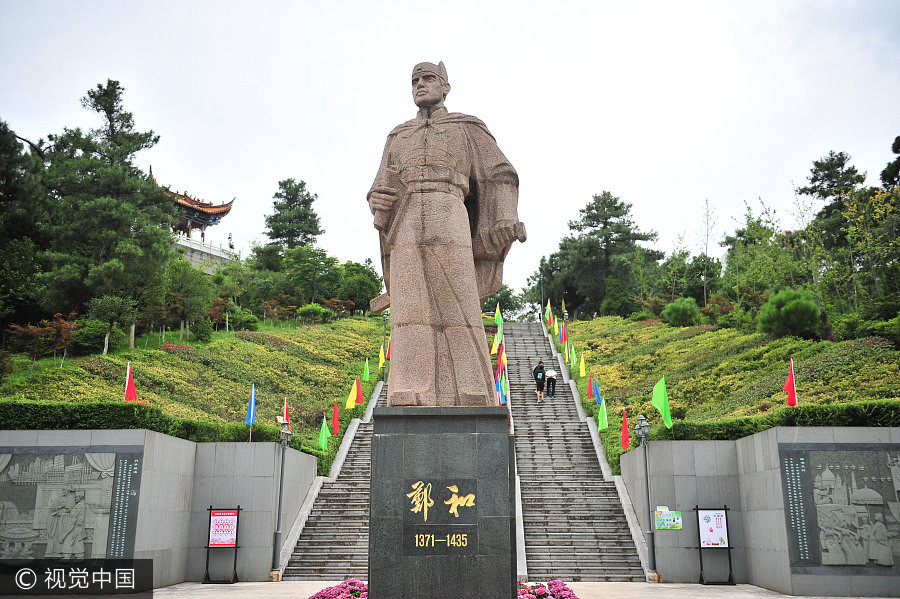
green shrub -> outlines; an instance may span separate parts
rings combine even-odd
[[[746,333],[755,332],[756,328],[754,321],[754,315],[752,310],[748,310],[740,306],[738,306],[726,314],[719,315],[716,319],[718,324],[723,327],[735,329]]]
[[[244,330],[247,331],[256,331],[258,328],[259,319],[250,310],[242,308],[237,308],[232,314],[231,329],[238,331]]]
[[[305,305],[304,305],[297,309],[297,314],[300,319],[307,322],[321,322],[324,314],[325,310],[321,305],[314,303],[310,303]]]
[[[195,337],[195,339],[201,342],[207,343],[211,341],[213,329],[213,325],[209,318],[205,318],[205,317],[191,324],[191,332]]]
[[[639,322],[643,321],[656,319],[658,316],[648,309],[643,310],[631,313],[626,319],[632,322]]]
[[[104,346],[104,339],[108,328],[108,324],[98,320],[87,319],[78,321],[80,326],[73,331],[70,352],[72,356],[81,356],[101,352]],[[123,345],[127,339],[126,335],[117,325],[110,336],[109,351],[113,351]]]
[[[833,332],[836,340],[842,341],[859,338],[866,335],[861,335],[861,330],[863,325],[863,321],[861,317],[858,313],[852,312],[834,316],[832,322]]]
[[[761,307],[758,319],[758,331],[780,336],[790,335],[806,338],[812,338],[819,326],[820,320],[819,309],[811,293],[805,290],[784,289],[776,294],[765,304]]]
[[[695,299],[691,297],[683,297],[677,299],[666,306],[661,313],[661,319],[670,325],[684,327],[699,323],[700,313]]]

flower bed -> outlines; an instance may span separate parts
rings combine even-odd
[[[542,584],[536,584],[528,586],[518,582],[518,597],[524,599],[578,599],[574,592],[565,585],[562,580],[550,580],[546,585]],[[345,599],[353,597],[367,598],[368,586],[354,577],[337,585],[324,589],[313,595],[308,599]]]

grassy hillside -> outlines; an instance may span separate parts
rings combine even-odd
[[[25,371],[29,363],[21,360],[18,371],[0,387],[0,409],[19,410],[26,404],[45,401],[86,404],[110,402],[122,403],[127,362],[131,362],[139,400],[159,409],[167,416],[222,425],[239,424],[227,428],[229,437],[250,435],[243,426],[252,385],[256,385],[258,434],[254,432],[254,440],[264,440],[265,424],[276,426],[286,397],[295,438],[291,445],[320,457],[320,471],[327,471],[342,436],[330,438],[327,452],[319,452],[317,444],[323,413],[331,421],[333,401],[338,402],[342,432],[353,417],[362,417],[363,406],[347,411],[344,406],[353,381],[362,376],[367,356],[370,364],[370,381],[363,383],[363,394],[367,401],[379,377],[378,353],[382,340],[382,320],[376,319],[346,319],[326,325],[283,327],[260,332],[216,333],[210,343],[167,343],[156,349],[126,349],[104,357],[96,356],[69,360],[62,369],[52,367],[52,357],[39,361],[34,371]],[[59,422],[59,428],[80,428],[79,422]]]
[[[597,379],[602,396],[608,403],[609,429],[602,435],[610,462],[618,464],[622,410],[627,409],[631,431],[639,414],[644,414],[654,427],[653,436],[667,439],[703,436],[697,423],[708,424],[707,430],[721,430],[726,423],[735,430],[762,429],[779,423],[786,415],[780,411],[787,408],[787,393],[781,390],[788,374],[789,360],[793,358],[799,405],[814,425],[813,407],[888,401],[883,408],[900,420],[900,354],[889,341],[878,337],[844,342],[809,341],[791,337],[777,338],[706,326],[684,328],[672,327],[655,320],[632,323],[615,316],[569,323],[569,341],[575,346],[579,361],[583,354],[587,373]],[[663,429],[659,412],[650,403],[653,386],[664,375],[666,380],[672,416],[678,425],[669,430]],[[580,378],[577,367],[573,370],[582,398],[586,398],[588,377]],[[588,414],[596,414],[597,406],[593,399],[583,399]],[[833,414],[834,410],[819,409],[816,414]]]

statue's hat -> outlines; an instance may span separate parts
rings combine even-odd
[[[431,73],[436,75],[445,83],[449,83],[447,72],[443,62],[440,62],[436,65],[429,62],[424,62],[416,65],[413,70],[412,75],[414,76],[423,73]]]

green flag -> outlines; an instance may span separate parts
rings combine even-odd
[[[364,381],[369,381],[370,377],[369,366],[368,357],[366,357],[365,368],[365,370],[362,379]]]
[[[604,430],[608,428],[608,418],[606,406],[606,401],[601,399],[597,402],[601,404],[601,408],[598,412],[598,430]]]
[[[327,450],[327,444],[330,437],[331,433],[328,428],[326,418],[323,413],[323,421],[322,426],[320,431],[319,442],[319,448],[324,451]]]
[[[651,404],[658,409],[667,428],[673,428],[670,412],[669,404],[664,375],[655,385],[653,389]]]

